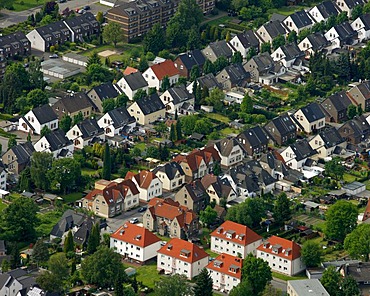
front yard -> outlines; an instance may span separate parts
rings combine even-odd
[[[7,206],[7,204],[3,203],[0,199],[0,214]]]

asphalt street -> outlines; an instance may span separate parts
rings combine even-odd
[[[120,215],[113,218],[107,218],[107,223],[108,225],[107,232],[113,233],[114,232],[121,226],[126,222],[130,222],[128,221],[132,218],[138,218],[140,224],[143,220],[143,216],[144,212],[138,212],[138,209],[133,209],[133,210],[126,212],[125,212]]]

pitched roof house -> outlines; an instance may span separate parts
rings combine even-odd
[[[51,130],[56,130],[58,127],[58,118],[56,114],[51,107],[47,104],[39,107],[37,107],[31,110],[19,119],[18,131],[19,130],[27,133],[36,134],[40,135],[42,130],[45,126]]]
[[[95,118],[90,119],[86,119],[80,122],[75,125],[68,131],[66,135],[68,139],[72,140],[75,148],[82,149],[86,146],[98,142],[105,142],[105,136],[104,129],[99,126]]]
[[[315,103],[311,103],[295,112],[291,117],[295,121],[297,125],[298,130],[301,130],[309,134],[321,129],[325,127],[325,115],[320,106],[320,105],[314,102]]]
[[[146,171],[147,170],[143,170],[136,174],[129,172],[125,175],[125,180],[131,179],[136,185],[140,193],[140,199],[144,201],[148,201],[151,199],[162,195],[162,181],[156,176],[154,172]]]
[[[88,217],[88,216],[82,213],[74,211],[74,210],[69,209],[64,212],[62,216],[59,220],[53,227],[50,233],[50,240],[52,240],[56,238],[63,238],[67,235],[70,230],[76,231],[82,226],[84,222]]]
[[[220,41],[211,42],[207,47],[202,50],[203,55],[209,60],[214,63],[218,58],[222,56],[226,58],[228,60],[230,60],[232,56],[234,51],[229,43],[224,40],[218,40]]]
[[[133,99],[138,90],[143,90],[148,93],[148,83],[144,78],[141,72],[133,72],[131,73],[123,76],[117,83],[117,84],[121,90],[125,93],[130,100],[134,100]]]
[[[308,58],[316,52],[321,51],[327,48],[330,44],[330,43],[321,32],[317,32],[309,35],[301,41],[297,46],[301,49],[300,50],[305,52],[306,58]]]
[[[74,145],[72,141],[66,137],[66,135],[64,131],[60,129],[51,132],[47,134],[38,140],[34,145],[35,151],[38,152],[45,152],[52,153],[54,158],[59,158],[70,157],[73,155]]]
[[[19,175],[22,170],[27,166],[30,164],[30,160],[32,155],[35,150],[31,142],[25,142],[12,147],[6,152],[2,155],[2,162],[6,165],[7,169],[10,174]]]
[[[284,67],[289,68],[296,68],[297,70],[301,70],[301,67],[297,67],[297,63],[303,64],[302,63],[302,61],[304,57],[304,52],[300,50],[296,43],[288,43],[290,44],[283,45],[276,49],[271,55],[274,61],[279,62],[281,62]]]
[[[297,136],[297,129],[295,124],[288,114],[283,114],[277,117],[276,117],[267,123],[264,127],[265,130],[273,141],[280,146],[284,145],[288,142],[295,140]]]
[[[194,95],[187,90],[184,86],[174,86],[165,91],[163,94],[161,94],[160,98],[165,106],[166,110],[167,113],[171,114],[175,114],[176,112],[181,113],[180,110],[181,112],[182,107],[185,103],[194,106]]]
[[[251,77],[250,73],[246,71],[242,65],[243,64],[233,64],[231,65],[226,67],[218,73],[216,77],[217,81],[221,84],[223,89],[226,90],[230,90],[235,87],[246,87],[248,83],[251,79]]]
[[[222,199],[224,199],[228,202],[229,202],[233,200],[237,197],[237,195],[227,178],[221,178],[212,174],[207,174],[202,178],[201,182],[205,190],[209,197],[210,201],[215,201],[217,205],[220,205]]]
[[[251,252],[254,256],[256,253],[256,248],[260,245],[262,241],[262,237],[246,226],[230,221],[226,221],[211,233],[211,250],[216,253],[225,253],[229,255],[244,258]]]
[[[281,35],[286,36],[289,32],[288,28],[284,25],[284,23],[277,20],[276,21],[272,21],[268,22],[263,25],[256,31],[256,35],[265,43],[270,42],[271,45],[273,40],[274,39]]]
[[[193,67],[197,66],[198,68],[199,66],[200,73],[202,73],[202,69],[206,59],[205,58],[202,52],[198,49],[193,49],[195,50],[188,51],[184,53],[179,54],[175,60],[174,63],[175,67],[179,70],[180,76],[188,78],[190,77],[190,73]]]
[[[335,127],[330,127],[321,131],[311,139],[309,141],[310,146],[315,150],[319,153],[318,154],[319,158],[324,158],[332,156],[336,147],[339,146],[343,148],[345,148],[347,144],[345,140],[346,139],[343,139],[338,131]]]
[[[370,37],[370,14],[368,13],[360,16],[351,23],[351,28],[352,26],[353,30],[357,32],[357,35],[360,43],[361,42],[368,40]]]
[[[127,110],[136,120],[136,122],[142,125],[146,125],[154,122],[161,118],[165,118],[165,114],[166,108],[162,101],[159,97],[157,93],[151,95],[138,100],[128,107],[127,106]]]
[[[222,86],[217,80],[213,74],[214,73],[210,73],[203,76],[197,78],[197,82],[200,86],[202,90],[205,87],[207,87],[209,91],[210,91],[215,88],[219,88],[222,89]]]
[[[287,166],[291,167],[293,169],[298,170],[302,169],[307,159],[312,156],[318,153],[317,152],[317,151],[312,148],[309,143],[306,139],[301,139],[303,140],[298,140],[286,148],[282,150],[280,154],[284,160]]]
[[[11,34],[0,36],[0,50],[3,50],[4,58],[13,58],[19,56],[29,55],[31,52],[31,44],[29,40],[28,40],[23,32],[16,32]]]
[[[221,158],[220,165],[227,168],[236,165],[243,160],[245,153],[244,149],[240,142],[235,138],[224,138],[213,143],[213,147],[218,151]]]
[[[321,103],[321,106],[325,113],[325,118],[327,122],[335,122],[337,123],[342,122],[347,120],[347,111],[349,106],[353,104],[350,97],[348,96],[346,91],[342,91],[334,94],[330,96]]]
[[[347,12],[348,17],[351,18],[353,9],[358,5],[362,5],[366,2],[362,0],[336,0],[336,3],[339,8],[342,12]]]
[[[83,118],[87,118],[91,116],[93,108],[93,105],[87,94],[81,92],[76,93],[71,93],[66,95],[57,101],[52,107],[54,111],[57,115],[60,121],[64,115],[68,115],[72,118],[81,112],[83,116]]]
[[[336,2],[329,1],[325,1],[321,3],[320,3],[309,10],[308,12],[313,19],[318,23],[323,22],[321,21],[325,22],[332,16],[336,16],[340,13],[340,9],[339,8],[335,3]]]
[[[332,50],[339,48],[343,48],[346,45],[353,45],[357,43],[358,41],[357,36],[357,32],[353,29],[349,23],[350,22],[345,22],[334,26],[330,29],[324,34],[325,37],[331,44],[329,48]]]
[[[291,276],[299,273],[305,269],[305,265],[302,260],[301,253],[301,247],[296,243],[292,241],[282,238],[276,236],[272,236],[267,240],[262,243],[257,249],[257,257],[262,259],[268,263],[272,271],[282,273]]]
[[[363,82],[358,84],[353,87],[349,90],[347,94],[357,105],[361,105],[362,109],[365,111],[369,111],[370,109],[370,81],[365,81]]]
[[[123,256],[124,259],[130,259],[136,262],[142,263],[147,261],[157,256],[157,252],[161,247],[161,239],[147,229],[143,227],[133,224],[127,222],[110,235],[110,248],[114,249],[118,253]]]
[[[163,270],[165,274],[177,274],[184,275],[186,278],[191,279],[196,276],[205,268],[209,261],[209,255],[202,249],[198,246],[188,241],[182,240],[177,238],[173,238],[158,250],[157,261],[157,270]]]
[[[269,138],[260,126],[256,126],[252,128],[250,128],[241,133],[237,136],[237,139],[249,156],[257,156],[261,153],[266,151],[268,146]]]
[[[314,24],[315,22],[312,18],[306,11],[302,10],[294,13],[286,17],[284,21],[283,21],[286,27],[291,31],[296,31],[298,35],[302,30],[311,28]]]
[[[82,15],[70,18],[67,18],[64,22],[68,28],[71,32],[71,42],[82,42],[86,41],[91,38],[100,34],[100,25],[93,14],[91,12],[87,12]]]
[[[256,35],[252,30],[248,30],[240,33],[238,33],[230,40],[230,44],[235,48],[235,50],[240,52],[243,58],[247,58],[248,51],[252,48],[257,52],[259,51],[260,43],[260,41]]]
[[[95,111],[98,112],[103,113],[103,101],[107,99],[113,99],[117,97],[124,92],[118,87],[118,85],[108,82],[109,83],[104,83],[94,87],[90,90],[87,93],[87,95],[90,99],[94,106]]]
[[[349,121],[348,121],[341,126],[338,130],[339,133],[348,143],[353,144],[358,144],[365,140],[369,137],[370,133],[370,126],[364,116],[358,116],[360,117],[356,117]]]
[[[209,201],[209,197],[206,192],[206,190],[203,185],[199,179],[186,184],[175,194],[174,199],[177,202],[181,205],[186,207],[198,214],[199,214],[201,210],[204,210]]]
[[[109,137],[113,137],[116,135],[120,135],[124,133],[128,133],[132,131],[132,130],[136,125],[136,121],[134,117],[129,114],[125,107],[120,107],[107,112],[97,121],[98,125],[103,129],[106,136]]]
[[[148,68],[143,74],[144,79],[147,81],[149,87],[155,87],[158,91],[161,87],[163,79],[167,76],[169,80],[170,85],[172,85],[176,84],[179,78],[180,74],[179,70],[175,67],[174,62],[171,60],[164,60],[166,61],[156,64],[155,64]]]
[[[143,216],[143,226],[151,231],[157,232],[161,235],[180,238],[189,239],[197,235],[199,230],[199,218],[193,211],[184,206],[182,206],[177,202],[170,198],[165,199],[159,198],[154,198],[149,201],[147,209]]]
[[[156,167],[153,171],[154,174],[161,180],[162,184],[162,188],[165,190],[172,191],[177,189],[182,186],[185,182],[185,174],[182,168],[178,163],[173,161]]]

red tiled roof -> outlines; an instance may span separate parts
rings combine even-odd
[[[174,62],[171,60],[167,60],[165,61],[151,66],[151,68],[154,73],[159,81],[162,81],[165,76],[171,77],[176,75],[179,74],[179,70],[175,67]]]
[[[152,181],[153,180],[158,178],[153,172],[145,170],[141,170],[138,174],[135,174],[129,171],[126,175],[125,180],[130,179],[132,180],[134,177],[139,187],[143,188],[148,189]]]
[[[281,257],[292,261],[300,257],[301,253],[300,252],[301,248],[298,244],[294,242],[280,237],[274,236],[272,236],[266,241],[257,248],[257,250],[271,254],[275,256]],[[277,248],[277,252],[273,252],[273,248]]]
[[[199,150],[195,149],[189,154],[185,156],[181,155],[177,155],[174,159],[174,161],[179,163],[184,162],[188,163],[188,164],[190,168],[193,172],[197,171],[200,165],[202,160],[204,160],[204,161],[207,166],[210,164],[211,160],[216,161],[220,161],[220,157],[216,149],[212,147],[206,147],[205,149]]]
[[[196,245],[190,242],[176,238],[173,238],[165,245],[160,249],[156,252],[175,258],[189,263],[193,263],[204,258],[208,257],[208,254],[202,249]],[[183,255],[187,254],[187,256]]]
[[[369,198],[367,205],[365,209],[364,214],[362,221],[367,221],[365,220],[370,219],[370,200]]]
[[[123,75],[127,76],[125,75],[130,75],[130,74],[138,72],[139,71],[135,68],[129,66],[124,70]]]
[[[211,233],[211,237],[212,236],[216,237],[242,245],[246,246],[258,240],[262,239],[262,237],[246,226],[230,221],[225,221],[224,223]],[[227,235],[231,235],[231,238],[228,238]]]
[[[241,279],[241,271],[243,263],[243,259],[227,254],[223,253],[216,257],[214,261],[210,262],[205,268],[210,269],[217,272],[231,276],[235,278]]]
[[[161,241],[158,237],[147,229],[143,227],[138,226],[134,224],[129,223],[125,223],[124,225],[120,227],[117,231],[112,234],[111,233],[111,238],[117,239],[117,240],[125,242],[142,247],[147,247],[157,242]]]

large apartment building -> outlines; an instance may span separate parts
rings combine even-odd
[[[159,23],[163,26],[165,26],[169,20],[175,13],[180,0],[136,0],[128,2],[119,2],[116,6],[109,10],[106,17],[108,21],[115,22],[121,25],[125,39],[131,41],[135,38],[139,37],[148,32],[154,24]],[[215,0],[197,0],[198,3],[204,14],[209,13],[215,6]]]

